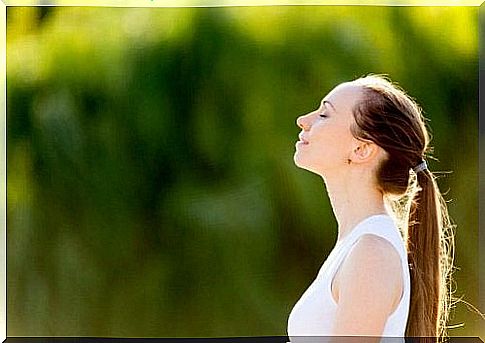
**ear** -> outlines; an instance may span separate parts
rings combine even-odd
[[[353,147],[351,153],[350,160],[351,158],[352,163],[364,163],[368,162],[377,157],[379,151],[379,147],[375,143],[371,141],[354,139]]]

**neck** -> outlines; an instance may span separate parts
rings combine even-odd
[[[372,215],[387,214],[382,193],[377,188],[372,181],[370,175],[366,170],[350,170],[344,175],[340,173],[333,175],[325,175],[323,178],[328,192],[332,207],[338,223],[338,242],[345,238],[359,222]]]

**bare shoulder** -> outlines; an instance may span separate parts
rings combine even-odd
[[[359,257],[369,259],[376,259],[381,262],[385,264],[390,264],[395,266],[400,264],[401,262],[399,254],[391,242],[390,242],[384,238],[374,234],[363,234],[358,240],[354,247],[353,251],[350,253]]]
[[[372,274],[379,273],[385,273],[388,278],[394,276],[398,277],[401,273],[401,259],[398,252],[390,242],[384,238],[373,234],[364,234],[357,241],[347,257],[342,267],[343,270],[347,269],[347,270],[355,272],[354,268]]]
[[[403,286],[402,281],[402,274],[401,259],[398,252],[391,243],[384,238],[373,234],[365,234],[360,237],[351,250],[341,267],[339,285],[339,293],[344,293],[361,294],[361,296],[379,295],[379,298],[384,301],[391,311],[396,307],[399,302]]]
[[[343,262],[338,273],[339,277],[337,291],[338,304],[333,331],[333,335],[348,335],[349,333],[367,336],[380,336],[383,331],[388,317],[398,306],[401,298],[403,283],[401,261],[399,253],[390,242],[383,238],[373,234],[363,234],[356,242]]]

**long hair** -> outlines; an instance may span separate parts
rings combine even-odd
[[[429,146],[430,138],[421,108],[404,90],[384,76],[372,74],[352,81],[362,87],[363,97],[353,109],[355,124],[351,128],[352,134],[358,139],[370,140],[385,150],[385,157],[376,170],[376,182],[386,201],[393,211],[406,241],[411,281],[411,294],[409,315],[405,335],[413,337],[436,337],[441,339],[447,337],[446,326],[452,304],[451,278],[453,265],[454,243],[453,230],[445,202],[436,183],[436,176],[428,169],[414,172],[413,168],[424,161],[432,150]]]

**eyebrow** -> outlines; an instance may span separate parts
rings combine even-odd
[[[328,101],[324,100],[323,102],[322,100],[322,104],[328,104],[332,107],[335,112],[336,110],[333,104]]]

